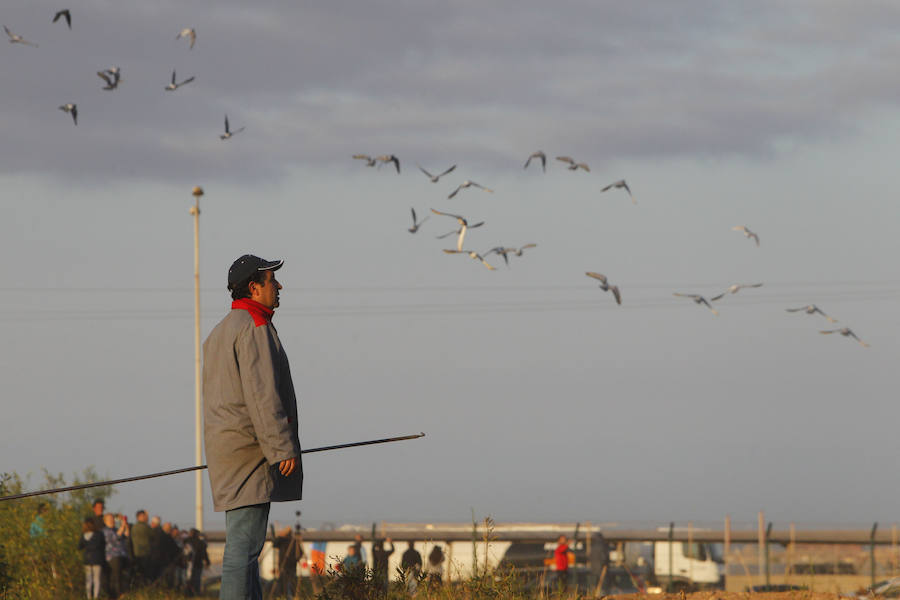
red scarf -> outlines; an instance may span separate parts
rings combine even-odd
[[[261,304],[248,298],[241,298],[232,302],[231,308],[247,310],[253,318],[255,326],[258,327],[270,323],[274,313],[273,309],[268,308]]]

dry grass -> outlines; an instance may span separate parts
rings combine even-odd
[[[679,594],[636,594],[615,596],[615,600],[680,600],[684,599],[689,600],[836,600],[841,597],[835,593],[801,591],[756,593],[746,592],[727,592],[719,590],[690,593],[683,596]]]

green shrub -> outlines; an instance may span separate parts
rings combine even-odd
[[[81,598],[85,592],[81,554],[77,546],[84,517],[89,514],[92,501],[97,497],[108,497],[112,490],[106,486],[93,489],[0,502],[0,597],[28,600],[71,598]],[[44,472],[45,483],[42,490],[95,481],[99,479],[93,469],[86,469],[81,476],[75,477],[71,484],[67,484],[62,476]],[[25,492],[25,483],[17,473],[0,474],[0,496]],[[41,515],[43,532],[32,537],[31,527],[38,513],[39,506],[46,507]]]

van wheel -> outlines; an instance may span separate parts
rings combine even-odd
[[[681,581],[677,581],[672,584],[671,588],[673,593],[679,594],[682,593],[690,593],[692,590],[692,586],[687,582]]]

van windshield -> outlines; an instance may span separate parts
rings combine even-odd
[[[724,560],[722,554],[722,548],[720,544],[707,544],[707,549],[708,555],[713,562],[724,564]]]

